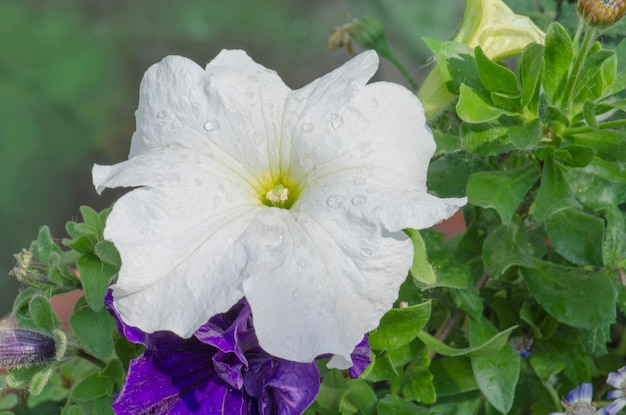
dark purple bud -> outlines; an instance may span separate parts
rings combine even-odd
[[[40,364],[54,360],[57,353],[57,349],[55,341],[52,337],[38,332],[22,329],[0,329],[0,368],[7,368]]]

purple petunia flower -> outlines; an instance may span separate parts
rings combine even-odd
[[[147,348],[142,355],[131,361],[125,383],[120,393],[114,400],[113,409],[117,415],[156,414],[290,415],[303,413],[316,397],[320,386],[320,373],[315,363],[298,363],[271,356],[261,349],[252,325],[251,310],[244,298],[226,313],[216,315],[197,330],[191,338],[183,339],[170,332],[161,332],[146,334],[137,329],[124,324],[111,306],[112,300],[109,292],[106,303],[118,321],[118,329],[131,341],[144,344]]]

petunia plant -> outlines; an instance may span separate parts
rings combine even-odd
[[[626,9],[624,1],[579,1],[580,26],[568,29],[556,21],[541,30],[528,17],[517,15],[500,0],[468,0],[462,24],[454,40],[424,38],[438,63],[421,87],[407,78],[408,87],[383,81],[371,82],[381,57],[391,60],[405,76],[411,73],[392,52],[381,22],[372,16],[343,25],[333,36],[355,51],[357,43],[365,49],[335,70],[294,91],[274,72],[239,50],[223,50],[203,68],[185,57],[169,56],[147,69],[140,87],[136,129],[129,141],[129,158],[109,166],[95,165],[92,172],[96,193],[119,187],[128,189],[108,210],[81,207],[82,221],[68,222],[66,239],[57,240],[45,226],[30,247],[17,254],[13,275],[24,285],[12,308],[16,327],[0,329],[0,360],[7,392],[0,402],[0,415],[17,405],[16,389],[31,408],[45,401],[57,402],[60,414],[305,414],[309,415],[474,414],[618,414],[625,407],[626,217],[626,75],[614,49],[603,46],[602,30],[618,22]],[[49,301],[55,295],[80,292],[66,329]],[[431,228],[454,215],[464,223],[452,236]]]

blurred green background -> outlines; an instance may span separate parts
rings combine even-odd
[[[17,282],[7,274],[14,264],[13,254],[28,246],[42,224],[48,224],[57,239],[65,236],[64,223],[78,216],[78,206],[86,204],[100,210],[110,204],[119,193],[109,191],[99,198],[91,186],[91,167],[94,162],[109,164],[125,159],[134,127],[134,112],[137,105],[139,83],[144,70],[170,53],[187,56],[203,66],[223,48],[243,48],[258,62],[277,71],[291,88],[298,88],[349,59],[346,50],[328,52],[325,42],[334,28],[348,21],[348,16],[361,17],[374,14],[382,21],[394,50],[418,80],[424,77],[429,67],[429,53],[420,37],[427,36],[442,40],[451,39],[461,21],[464,5],[463,0],[180,0],[67,0],[63,1],[29,0],[3,0],[0,4],[0,236],[0,316],[8,312],[17,291]],[[507,0],[515,10],[532,15],[544,27],[556,14],[557,0]],[[391,64],[383,62],[377,78],[406,83]],[[573,22],[574,5],[564,0],[562,16]]]

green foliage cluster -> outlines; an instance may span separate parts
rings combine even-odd
[[[438,63],[447,90],[455,96],[454,108],[430,123],[439,147],[429,170],[429,190],[442,197],[467,196],[470,203],[462,210],[467,230],[446,241],[436,230],[406,230],[415,247],[414,262],[394,308],[383,317],[378,328],[369,334],[373,362],[359,379],[350,379],[345,373],[320,366],[323,378],[318,399],[307,411],[307,415],[476,414],[545,414],[561,410],[560,397],[582,382],[594,382],[601,387],[608,373],[623,366],[626,353],[626,131],[626,76],[614,50],[603,48],[590,29],[573,37],[557,22],[548,27],[544,45],[529,44],[520,55],[505,62],[492,61],[479,46],[472,49],[460,43],[425,40]],[[27,287],[19,293],[13,308],[19,326],[53,336],[62,347],[53,361],[36,366],[11,368],[2,380],[9,388],[29,388],[28,407],[51,401],[59,403],[61,415],[110,414],[113,394],[121,388],[129,361],[142,350],[122,337],[102,302],[121,265],[118,252],[102,235],[108,212],[82,207],[83,222],[69,222],[66,228],[69,237],[58,244],[44,226],[27,253],[32,254],[15,273]],[[69,319],[70,333],[60,333],[61,323],[50,304],[51,296],[80,288],[84,293]],[[0,399],[0,415],[17,405],[17,395],[9,394]]]
[[[112,243],[104,240],[102,234],[110,208],[99,213],[88,207],[81,207],[83,222],[69,222],[65,228],[70,237],[62,241],[63,248],[53,240],[47,227],[41,228],[37,240],[31,244],[29,251],[32,255],[28,262],[22,264],[24,275],[37,278],[26,278],[21,281],[28,287],[22,290],[14,302],[13,310],[18,326],[53,336],[58,344],[63,344],[54,361],[31,366],[10,368],[4,379],[5,386],[12,389],[27,388],[29,392],[26,404],[31,409],[48,402],[58,402],[57,411],[64,415],[89,414],[112,414],[111,405],[114,391],[119,391],[123,384],[129,361],[141,352],[140,347],[129,342],[117,332],[115,320],[104,306],[104,301],[109,285],[116,275],[121,264],[119,255]],[[77,302],[69,319],[70,333],[64,334],[61,323],[50,303],[50,298],[55,295],[71,291],[81,288],[84,294]],[[0,409],[12,409],[18,402],[18,396],[9,393],[0,402]],[[34,262],[37,266],[34,273],[28,266]],[[12,414],[0,410],[0,414]]]
[[[593,382],[603,387],[608,373],[623,367],[626,354],[624,331],[626,304],[626,144],[625,98],[626,72],[620,71],[615,51],[601,47],[592,28],[577,34],[574,41],[560,23],[552,23],[547,30],[545,45],[529,44],[518,57],[502,62],[491,61],[480,47],[472,49],[461,43],[424,39],[435,57],[448,91],[457,97],[452,110],[431,122],[439,148],[429,171],[429,191],[447,197],[467,195],[469,202],[463,211],[467,230],[447,241],[438,232],[407,230],[415,245],[414,263],[396,306],[382,319],[380,327],[370,334],[374,362],[359,380],[332,373],[325,375],[320,396],[309,414],[379,415],[392,414],[545,414],[561,410],[560,399],[581,382]]]

